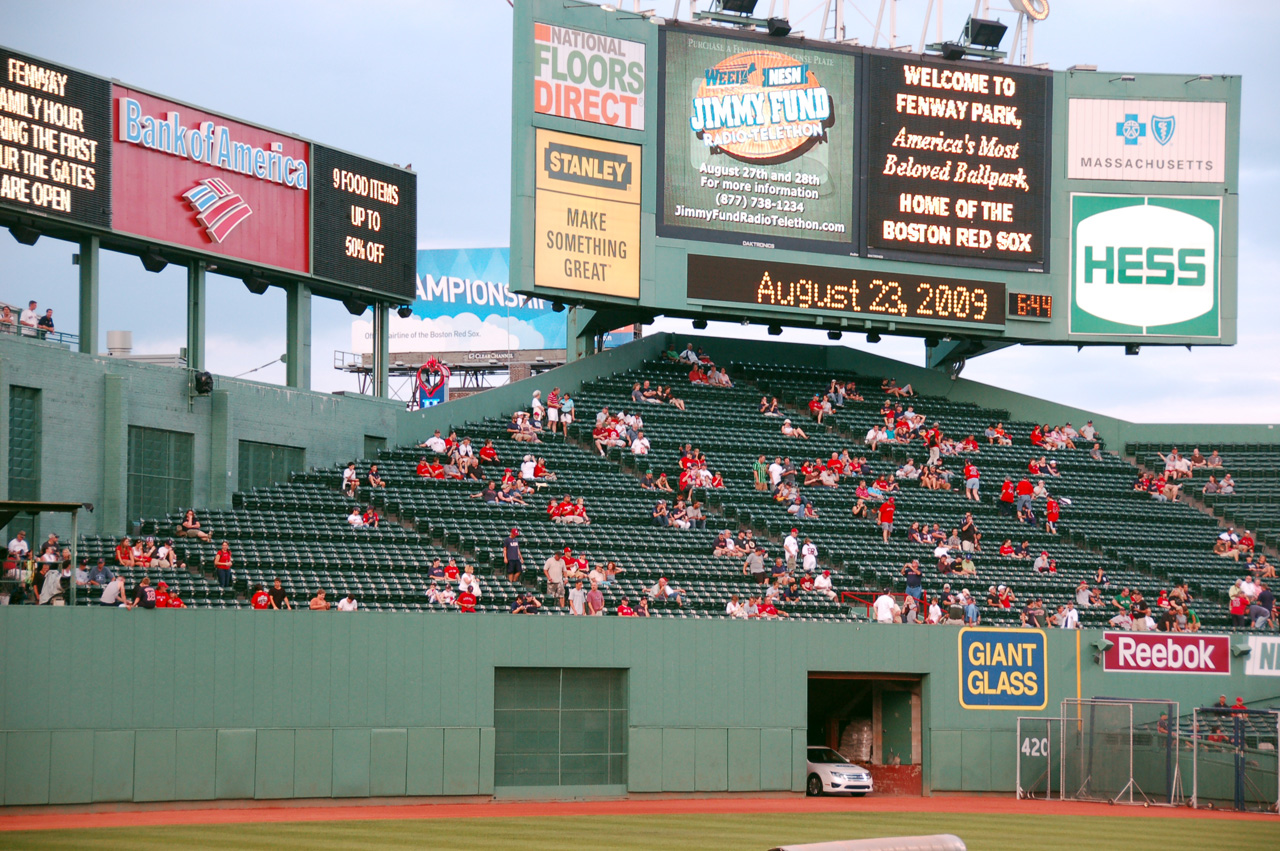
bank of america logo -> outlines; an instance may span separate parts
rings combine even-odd
[[[252,210],[242,197],[237,193],[221,178],[210,178],[200,182],[182,195],[197,214],[198,221],[205,227],[206,234],[215,243],[222,243],[230,234],[238,224],[252,214]]]

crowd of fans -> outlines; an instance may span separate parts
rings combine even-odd
[[[37,300],[30,300],[28,307],[15,316],[12,309],[7,304],[0,308],[0,333],[7,333],[42,339],[55,332],[55,327],[52,308],[47,308],[43,314],[39,313]]]

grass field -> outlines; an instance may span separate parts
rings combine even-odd
[[[1245,848],[1280,848],[1280,817],[1274,822],[1197,819],[926,813],[818,813],[802,815],[667,815],[354,821],[38,831],[0,833],[0,849],[162,849],[185,848],[232,849],[342,849],[353,848],[496,849],[505,848],[529,851],[612,849],[658,849],[712,851],[716,849],[767,849],[783,844],[884,836],[941,833],[956,833],[975,851],[1082,851],[1141,847],[1236,851]]]

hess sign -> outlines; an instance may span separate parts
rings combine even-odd
[[[689,299],[735,302],[766,308],[790,308],[799,310],[887,318],[918,319],[998,325],[1004,324],[1005,284],[994,281],[976,281],[888,272],[813,266],[689,254],[687,293]]]

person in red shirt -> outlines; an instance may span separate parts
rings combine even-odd
[[[458,581],[459,575],[459,569],[451,556],[449,563],[445,566],[445,578],[452,582]]]
[[[219,550],[215,555],[214,564],[219,585],[223,588],[231,588],[232,576],[232,566],[233,558],[227,541],[223,541]]]
[[[492,439],[488,439],[483,447],[479,450],[479,458],[482,463],[499,463],[499,457]]]
[[[623,617],[635,617],[636,615],[633,609],[630,607],[628,599],[624,597],[616,609],[617,615]]]
[[[714,489],[720,489],[725,487],[723,479],[721,474],[717,472],[712,477],[711,483],[710,487]]]
[[[1057,530],[1056,525],[1060,517],[1060,507],[1059,503],[1053,496],[1047,498],[1045,510],[1046,512],[1046,532],[1050,534],[1057,534]]]
[[[427,469],[427,476],[433,479],[442,480],[445,478],[445,471],[444,467],[437,458],[432,460]]]
[[[1034,488],[1029,479],[1024,476],[1020,481],[1016,487],[1016,503],[1015,507],[1018,512],[1022,512],[1031,506]]]
[[[123,566],[130,567],[134,566],[131,540],[126,536],[115,549],[115,555],[118,565]]]
[[[167,608],[186,608],[186,604],[180,599],[178,589],[174,589],[168,594]]]
[[[965,491],[966,499],[974,501],[980,501],[979,491],[980,479],[980,475],[978,469],[970,462],[966,461],[963,468],[963,476],[965,483]]]
[[[894,498],[890,497],[879,507],[879,521],[882,531],[882,536],[885,543],[889,541],[893,528],[893,523],[895,507]]]
[[[362,515],[362,521],[367,528],[377,528],[381,517],[373,506],[368,506]]]
[[[961,446],[964,452],[979,452],[980,450],[979,445],[974,435],[970,434],[962,441]]]
[[[164,581],[160,581],[157,586],[155,598],[156,608],[168,608],[170,596],[168,590],[168,584]]]
[[[545,458],[539,457],[536,462],[533,475],[535,479],[543,479],[547,478],[549,472],[545,464]]]
[[[1007,476],[1002,485],[999,501],[999,511],[1002,516],[1012,516],[1015,499],[1015,489],[1013,484]]]
[[[430,465],[424,456],[418,463],[416,469],[417,475],[423,477],[429,477],[431,474],[430,469]]]
[[[1039,425],[1033,428],[1030,434],[1030,441],[1033,446],[1042,447],[1045,445],[1045,440]]]
[[[261,585],[257,585],[250,599],[251,607],[256,610],[266,610],[270,608],[270,596]]]
[[[1014,547],[1009,539],[1006,539],[1000,547],[999,550],[999,554],[1003,556],[1010,557],[1014,556]]]
[[[469,613],[474,613],[477,601],[475,596],[469,589],[465,589],[458,594],[455,602],[459,611]]]
[[[1250,530],[1246,530],[1239,540],[1237,546],[1241,550],[1246,550],[1251,553],[1255,550],[1256,542]]]

